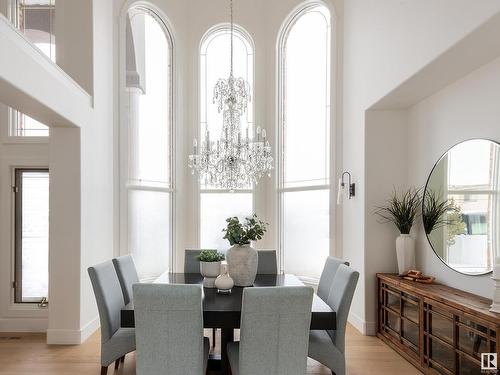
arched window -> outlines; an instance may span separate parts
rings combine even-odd
[[[200,52],[200,135],[203,142],[205,130],[209,129],[211,138],[219,139],[222,131],[222,113],[218,113],[217,107],[213,102],[213,91],[218,79],[228,77],[230,70],[230,25],[223,25],[210,30],[202,40]],[[202,181],[200,185],[200,246],[204,248],[225,249],[229,247],[227,241],[222,239],[222,229],[226,224],[225,219],[231,216],[245,217],[251,215],[253,210],[253,199],[252,186],[232,193],[225,190],[215,189]],[[246,79],[250,86],[250,94],[252,98],[254,85],[253,74],[254,55],[252,39],[241,27],[235,27],[234,34],[234,76]],[[253,130],[253,104],[250,103],[247,112],[242,119],[241,124],[243,130],[249,128],[250,134]]]
[[[122,129],[127,136],[122,145],[125,151],[122,161],[127,167],[122,169],[126,206],[123,210],[126,214],[125,222],[126,244],[129,253],[133,255],[141,277],[154,277],[168,269],[172,259],[173,239],[173,195],[174,191],[173,156],[172,67],[172,40],[165,23],[152,11],[143,7],[133,7],[127,12],[126,23],[125,64],[126,70]]]
[[[279,70],[280,90],[279,111],[280,115],[279,134],[279,206],[280,248],[283,271],[311,278],[319,277],[325,259],[330,251],[330,117],[330,44],[331,32],[329,11],[324,5],[314,4],[304,8],[293,16],[284,29],[279,42]]]

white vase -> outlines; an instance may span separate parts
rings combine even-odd
[[[399,274],[402,274],[410,270],[415,269],[415,240],[408,234],[400,234],[396,240],[396,252],[397,256],[398,270]]]
[[[230,293],[234,285],[234,283],[233,279],[229,276],[227,264],[222,264],[221,267],[221,274],[216,278],[215,282],[215,286],[218,290],[219,293]]]
[[[203,282],[203,286],[206,288],[215,288],[215,282],[216,278],[220,275],[221,263],[220,261],[216,262],[204,262],[200,261],[200,274],[204,277]]]
[[[229,249],[226,254],[226,258],[228,266],[228,270],[229,274],[234,281],[234,286],[249,286],[253,285],[257,273],[258,259],[258,252],[249,245],[238,246],[240,245],[235,245]]]

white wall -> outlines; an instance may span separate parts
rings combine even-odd
[[[48,167],[49,163],[48,141],[36,142],[19,142],[8,137],[9,124],[8,107],[0,102],[0,332],[41,331],[46,331],[48,324],[48,310],[38,308],[37,306],[17,305],[13,303],[13,293],[12,282],[14,278],[14,263],[13,217],[12,171],[12,167]],[[0,0],[0,12],[8,18],[10,14],[6,0]]]
[[[114,223],[115,212],[113,162],[114,158],[113,77],[113,3],[96,0],[67,0],[58,4],[56,8],[56,32],[58,63],[71,76],[84,87],[89,88],[93,95],[93,111],[89,122],[76,134],[60,134],[61,129],[51,129],[51,150],[55,148],[60,152],[61,148],[52,143],[57,140],[70,142],[72,149],[66,149],[67,160],[71,160],[71,167],[77,172],[75,188],[58,192],[69,197],[78,206],[73,209],[80,213],[70,221],[77,224],[75,236],[70,240],[77,241],[55,262],[60,262],[64,259],[72,265],[72,277],[61,275],[57,278],[51,278],[51,286],[64,280],[72,281],[71,287],[65,289],[67,299],[77,299],[69,308],[67,301],[52,301],[49,319],[48,343],[76,343],[84,341],[99,325],[95,299],[87,272],[88,267],[113,257],[116,235]],[[63,327],[61,321],[67,320],[68,312],[75,314]],[[62,218],[72,217],[70,212],[58,217]],[[51,195],[54,188],[61,190],[61,186],[51,186]],[[64,296],[60,289],[57,297]],[[64,34],[63,38],[58,39],[59,34]],[[69,173],[69,165],[64,172]],[[63,155],[59,155],[59,160],[63,159]]]
[[[358,188],[357,197],[343,206],[343,247],[344,257],[351,262],[354,267],[362,271],[351,312],[351,321],[364,333],[375,334],[376,305],[370,302],[374,289],[377,264],[369,263],[370,257],[365,254],[370,251],[367,245],[369,238],[365,238],[365,216],[371,215],[373,208],[365,205],[365,173],[367,173],[365,162],[365,110],[374,102],[399,84],[488,18],[500,10],[500,2],[493,0],[474,1],[466,0],[388,0],[382,1],[360,0],[348,0],[344,6],[344,48],[343,161],[344,169],[351,172]]]
[[[500,98],[500,59],[497,59],[409,109],[408,136],[408,180],[411,185],[420,186],[424,185],[431,170],[438,159],[450,148],[457,143],[472,138],[483,138],[500,142],[500,108],[498,98]],[[417,262],[419,269],[431,275],[435,275],[439,282],[492,299],[493,289],[493,283],[491,279],[491,274],[482,276],[468,276],[457,273],[443,264],[434,253],[427,240],[423,230],[419,228],[417,242]]]
[[[84,341],[98,326],[98,317],[94,297],[87,273],[87,267],[113,257],[117,228],[114,224],[115,212],[114,185],[114,115],[113,111],[114,67],[113,42],[114,24],[112,2],[93,0],[66,0],[57,3],[56,18],[57,62],[80,86],[75,85],[76,92],[83,93],[81,86],[93,94],[93,104],[74,109],[78,115],[79,111],[86,116],[80,128],[68,127],[63,123],[51,123],[50,137],[40,142],[27,139],[17,140],[14,144],[7,136],[7,113],[5,105],[0,106],[0,200],[2,233],[1,242],[0,330],[6,331],[37,330],[47,330],[47,343],[74,344]],[[49,166],[51,183],[50,190],[49,290],[50,297],[47,323],[47,309],[40,310],[37,306],[17,306],[12,303],[11,281],[12,275],[12,239],[10,179],[10,166]],[[8,0],[0,0],[1,10],[8,15]],[[44,114],[35,110],[32,117],[38,119]],[[58,115],[58,108],[51,108],[54,114]]]

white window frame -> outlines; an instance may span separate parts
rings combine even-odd
[[[23,301],[22,298],[22,284],[20,287],[17,283],[22,283],[22,271],[23,263],[21,258],[23,253],[22,243],[22,206],[18,208],[18,203],[22,203],[22,193],[19,189],[17,178],[17,173],[42,172],[46,172],[50,180],[50,175],[49,166],[44,167],[13,167],[11,172],[12,176],[12,190],[13,210],[12,223],[13,221],[14,253],[13,286],[13,302],[18,305],[34,304],[39,306],[37,307],[46,307],[48,304],[48,296],[41,296],[41,298],[30,298]],[[18,290],[21,294],[20,299],[16,299]],[[41,302],[45,299],[44,303]],[[18,215],[21,215],[20,219]]]
[[[197,139],[201,139],[202,131],[202,127],[206,126],[206,121],[202,121],[202,76],[201,72],[202,66],[202,61],[201,56],[207,53],[203,49],[206,42],[215,37],[215,35],[221,32],[230,33],[230,23],[221,23],[209,29],[201,39],[198,51],[198,117],[197,126],[195,132]],[[252,111],[252,121],[248,121],[250,127],[253,129],[255,125],[255,102],[254,98],[255,88],[255,45],[252,37],[244,28],[234,23],[234,36],[243,38],[250,48],[252,53],[248,54],[247,65],[251,58],[251,70],[253,82],[250,83],[251,91],[251,100],[248,106]],[[219,194],[230,193],[230,189],[206,189],[202,188],[198,178],[194,178],[195,188],[196,215],[197,219],[197,246],[201,247],[201,227],[202,223],[201,210],[201,195],[206,193],[213,194]],[[256,193],[254,185],[251,189],[240,189],[236,190],[231,194],[252,193],[252,209],[254,214],[256,207]],[[205,106],[212,105],[211,97],[206,97],[207,102]],[[207,87],[207,92],[211,92],[213,89]],[[246,115],[248,117],[248,110]]]
[[[23,136],[17,135],[17,130],[18,118],[19,114],[24,115],[24,114],[12,108],[5,106],[6,110],[6,119],[8,125],[6,129],[6,133],[1,135],[5,143],[15,144],[18,143],[49,143],[49,135],[43,136]],[[7,0],[7,13],[12,24],[17,28],[19,28],[18,6],[19,0]],[[49,130],[50,133],[50,127]]]
[[[120,174],[119,179],[120,189],[120,222],[118,255],[130,255],[128,226],[129,220],[128,195],[130,191],[145,191],[164,192],[170,194],[170,208],[169,212],[170,232],[169,266],[170,270],[175,272],[176,250],[176,214],[176,142],[176,111],[174,95],[177,85],[175,59],[175,41],[171,25],[166,16],[154,5],[142,1],[134,3],[123,10],[120,19],[120,63],[119,67],[120,75],[120,114],[119,137],[120,151],[119,166]],[[170,50],[169,72],[170,76],[169,98],[170,116],[169,122],[170,130],[170,150],[166,150],[170,153],[170,186],[141,181],[130,181],[129,176],[129,135],[127,103],[126,74],[126,18],[130,9],[137,9],[148,13],[160,24],[165,34]]]
[[[36,319],[36,329],[45,330],[47,325],[48,309],[35,303],[15,303],[13,283],[15,280],[15,228],[14,224],[15,210],[14,194],[11,188],[14,176],[15,169],[44,169],[48,168],[48,159],[45,155],[40,157],[20,155],[1,159],[0,162],[0,179],[3,184],[0,190],[0,246],[10,250],[0,255],[0,314],[6,318],[17,318]]]
[[[276,147],[277,151],[276,176],[277,225],[278,229],[277,239],[278,264],[280,272],[284,273],[285,256],[284,251],[284,193],[309,191],[328,190],[330,198],[329,227],[329,255],[336,255],[335,236],[336,231],[335,226],[336,209],[334,203],[335,187],[332,180],[336,174],[337,165],[336,160],[332,160],[334,155],[339,155],[335,153],[336,139],[336,117],[333,109],[336,98],[335,92],[336,80],[331,78],[335,76],[334,62],[336,64],[335,33],[335,15],[334,10],[322,1],[308,1],[307,3],[299,5],[288,17],[284,22],[278,37],[277,50],[277,128]],[[298,20],[309,11],[320,6],[326,8],[330,14],[329,27],[328,63],[329,91],[329,111],[330,133],[328,150],[329,166],[329,173],[328,184],[305,186],[284,187],[284,134],[283,127],[285,123],[284,107],[285,85],[286,73],[284,68],[286,55],[285,50],[286,42],[290,32]],[[319,279],[306,278],[302,277],[303,281],[312,285],[318,285]]]

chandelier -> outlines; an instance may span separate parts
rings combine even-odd
[[[193,142],[193,154],[189,155],[188,164],[193,174],[197,171],[200,182],[212,188],[226,189],[232,192],[237,189],[251,188],[265,173],[270,177],[270,172],[273,168],[273,159],[271,153],[271,149],[265,129],[256,128],[256,136],[250,138],[248,125],[243,136],[241,129],[241,118],[247,110],[248,104],[251,100],[249,84],[242,78],[235,78],[233,74],[233,1],[230,0],[231,21],[230,26],[230,73],[228,79],[219,79],[216,84],[214,90],[213,104],[217,105],[218,113],[222,113],[223,126],[220,138],[216,141],[211,140],[209,131],[207,126],[204,139],[199,146],[195,138]]]

